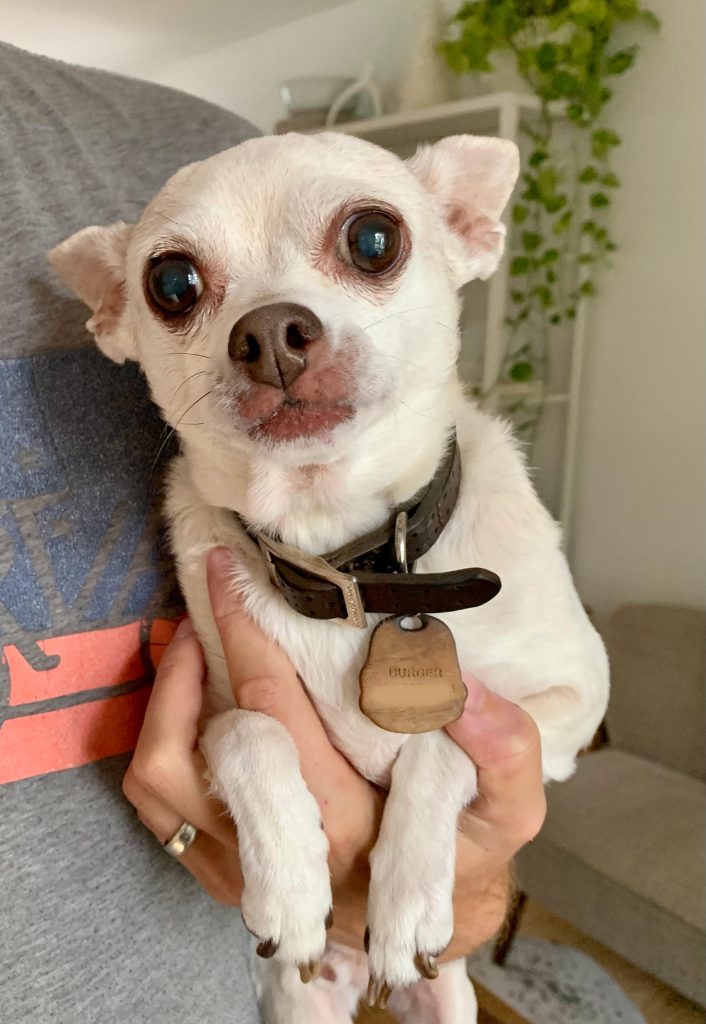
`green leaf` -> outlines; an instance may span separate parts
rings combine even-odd
[[[523,256],[519,256],[512,259],[510,266],[510,276],[521,276],[527,273],[530,268],[530,262],[528,258]]]
[[[598,179],[598,172],[593,166],[586,166],[579,175],[578,179],[581,184],[589,183]]]
[[[535,295],[544,309],[551,308],[554,304],[554,299],[551,289],[545,285],[538,285],[533,290],[533,295]]]
[[[525,382],[531,380],[534,375],[534,369],[531,363],[525,361],[514,364],[510,369],[509,374],[510,378],[516,382]]]
[[[548,284],[552,284],[556,283],[557,279],[557,275],[555,271],[550,269],[545,272],[545,279]]]
[[[553,233],[559,236],[567,231],[570,225],[573,215],[572,210],[566,210],[555,222],[553,226]]]
[[[541,261],[543,265],[551,264],[559,260],[560,256],[559,251],[555,248],[550,248],[543,253]]]
[[[619,75],[624,73],[632,67],[635,61],[637,52],[637,45],[618,51],[607,58],[605,65],[605,73],[608,75]]]
[[[536,55],[536,62],[538,67],[543,71],[550,71],[556,66],[558,58],[558,48],[555,44],[548,42],[544,42],[538,49]]]
[[[546,199],[544,205],[547,212],[551,214],[557,212],[565,206],[568,201],[566,195],[556,195]]]
[[[562,70],[553,75],[551,81],[551,86],[556,96],[560,98],[570,98],[576,96],[579,92],[579,81],[577,77],[566,71]]]
[[[609,172],[601,177],[601,184],[606,187],[613,188],[619,188],[621,183],[619,178],[613,172]]]
[[[568,307],[565,314],[568,319],[575,319],[576,315],[576,309],[573,307]]]
[[[583,222],[581,226],[581,233],[589,235],[595,235],[598,226],[595,221],[589,219]]]
[[[510,295],[511,299],[513,303],[518,304],[524,301],[526,297],[526,293],[522,291],[515,290],[511,290]]]
[[[593,296],[596,294],[596,290],[595,286],[592,281],[588,280],[582,283],[579,289],[579,293],[584,296]]]
[[[606,0],[570,0],[568,16],[570,20],[575,20],[582,24],[589,26],[593,25],[597,25],[608,18],[609,12]]]
[[[522,246],[527,251],[535,251],[541,243],[542,239],[541,235],[535,232],[526,232],[528,231],[522,233]]]
[[[597,209],[607,207],[611,201],[609,197],[603,192],[592,193],[589,199],[590,207]]]
[[[553,325],[557,325],[561,322],[562,318],[560,314],[554,314],[549,318],[549,322]]]
[[[567,117],[573,121],[579,123],[583,120],[584,114],[584,108],[582,104],[577,102],[571,102],[566,109]]]
[[[620,137],[614,132],[608,129],[598,129],[592,133],[591,140],[591,149],[593,156],[599,159],[603,159],[611,148],[620,145],[621,141]]]
[[[539,167],[542,163],[548,159],[548,154],[545,150],[537,149],[533,151],[528,159],[528,165],[534,168]]]
[[[579,257],[578,262],[580,264],[585,265],[593,263],[595,261],[595,257],[590,254],[583,254]]]
[[[520,224],[525,221],[529,213],[529,209],[526,207],[518,204],[513,207],[512,214],[512,219],[515,224]]]
[[[661,22],[657,15],[653,12],[649,10],[644,10],[639,12],[639,18],[646,24],[654,29],[659,30],[661,26]]]

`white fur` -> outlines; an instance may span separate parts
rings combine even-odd
[[[462,456],[462,493],[451,522],[416,568],[428,573],[478,564],[500,574],[501,595],[483,607],[442,616],[454,632],[462,669],[532,713],[541,731],[546,779],[564,779],[572,772],[576,753],[590,739],[606,708],[608,675],[604,649],[580,605],[561,551],[559,530],[537,498],[507,427],[487,417],[463,397],[454,366],[459,349],[457,287],[467,279],[492,273],[503,250],[501,215],[517,175],[517,150],[506,142],[458,137],[422,151],[407,165],[377,147],[340,135],[254,140],[179,172],[153,201],[129,236],[121,284],[126,301],[82,280],[102,258],[110,285],[120,252],[107,233],[75,235],[51,254],[58,271],[93,308],[107,309],[96,339],[112,357],[138,357],[166,419],[180,431],[183,453],[172,465],[166,505],[182,588],[207,655],[215,715],[204,729],[203,745],[215,786],[236,820],[245,882],[243,914],[254,933],[280,941],[277,959],[262,966],[265,1010],[272,1024],[349,1021],[366,976],[363,957],[330,945],[326,956],[338,979],[301,986],[293,966],[321,955],[330,887],[318,810],[300,775],[294,746],[282,727],[263,715],[235,710],[206,591],[204,555],[215,544],[241,552],[238,585],[255,620],[287,651],[305,683],[332,740],[366,778],[391,787],[371,863],[369,964],[376,977],[407,988],[393,997],[405,1022],[460,1024],[473,1019],[475,1001],[461,964],[446,966],[436,982],[417,982],[415,952],[437,953],[451,938],[456,818],[475,792],[475,767],[442,732],[409,738],[380,731],[358,709],[358,675],[377,616],[369,616],[368,631],[295,615],[269,582],[261,558],[231,513],[236,509],[251,523],[306,551],[321,553],[381,524],[392,506],[410,497],[432,477],[455,423]],[[234,378],[226,351],[230,328],[246,311],[274,301],[292,301],[313,309],[324,325],[332,356],[351,371],[349,395],[356,415],[328,435],[269,446],[251,439],[228,403],[249,385]],[[335,209],[355,201],[389,205],[399,212],[408,228],[412,248],[401,275],[386,289],[362,288],[317,261]],[[223,278],[221,304],[181,336],[167,330],[148,308],[141,289],[145,262],[161,247],[174,248],[175,237]]]

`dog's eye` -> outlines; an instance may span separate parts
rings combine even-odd
[[[398,260],[402,247],[401,233],[398,223],[390,216],[377,210],[355,215],[347,220],[342,229],[340,250],[342,257],[358,269],[367,274],[379,274],[391,268]]]
[[[203,283],[199,273],[192,263],[185,257],[177,254],[166,254],[153,260],[146,278],[146,287],[150,297],[158,308],[165,313],[173,315],[186,313],[195,305],[203,291]]]

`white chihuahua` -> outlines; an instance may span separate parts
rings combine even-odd
[[[164,417],[179,433],[182,451],[170,470],[167,510],[183,593],[206,652],[215,710],[201,737],[213,786],[236,822],[244,882],[242,916],[272,959],[263,962],[266,1016],[270,1024],[349,1023],[370,972],[370,998],[380,1004],[396,988],[396,1010],[407,1023],[466,1024],[475,1020],[475,998],[462,961],[443,966],[436,981],[434,960],[451,940],[456,817],[475,795],[475,766],[441,729],[408,735],[380,729],[359,710],[359,677],[374,627],[388,614],[438,611],[454,634],[461,669],[529,711],[539,725],[546,779],[564,780],[605,712],[608,684],[606,654],[577,597],[560,546],[559,529],[541,505],[507,428],[482,413],[463,396],[456,369],[460,285],[493,273],[502,255],[505,230],[500,219],[518,175],[518,151],[511,142],[460,135],[423,148],[407,163],[367,142],[332,133],[255,139],[178,172],[147,207],[138,224],[85,228],[54,249],[50,258],[59,275],[94,312],[87,325],[108,357],[139,360]],[[294,743],[279,722],[235,707],[205,587],[205,555],[216,544],[238,551],[238,578],[252,616],[290,655],[334,743],[366,778],[390,789],[370,866],[368,960],[325,941],[332,894],[319,809],[301,777]],[[303,986],[325,955],[336,969]],[[415,574],[403,576],[404,540]]]

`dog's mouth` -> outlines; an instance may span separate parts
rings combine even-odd
[[[353,418],[355,408],[348,402],[325,402],[297,400],[286,396],[274,411],[248,428],[248,435],[254,439],[269,442],[288,442],[310,438],[322,439],[337,427]]]

